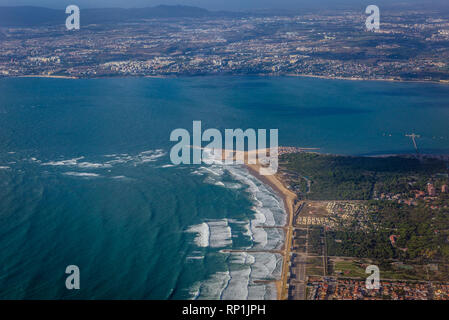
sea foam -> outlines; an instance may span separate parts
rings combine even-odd
[[[285,224],[286,218],[283,202],[274,192],[271,188],[265,185],[252,175],[245,167],[238,165],[225,165],[220,161],[213,159],[208,164],[195,169],[191,174],[206,176],[203,182],[232,189],[244,188],[248,193],[253,204],[252,210],[253,214],[250,220],[230,220],[226,219],[208,220],[199,225],[189,227],[188,232],[194,230],[197,234],[194,240],[195,244],[201,247],[219,248],[232,247],[232,234],[237,231],[232,229],[233,224],[240,225],[240,233],[250,239],[252,244],[250,247],[259,250],[267,250],[280,249],[284,240],[284,231],[280,228]],[[259,282],[255,280],[273,281],[280,278],[282,263],[282,255],[268,252],[231,252],[223,250],[218,251],[227,257],[224,267],[227,271],[215,272],[207,279],[199,284],[194,285],[191,290],[193,299],[276,299],[277,293],[275,284],[271,282]],[[223,181],[226,171],[230,174],[234,182]],[[204,240],[208,236],[208,243]],[[268,226],[273,228],[263,228]]]
[[[205,223],[202,223],[197,225],[191,226],[188,230],[187,228],[187,232],[196,234],[194,241],[197,246],[202,247],[208,247],[209,245],[209,240],[210,234],[209,225]]]

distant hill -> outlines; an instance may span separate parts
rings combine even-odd
[[[145,19],[158,18],[173,18],[190,17],[195,18],[211,16],[236,16],[242,14],[220,11],[222,12],[213,12],[197,7],[176,5],[178,6],[159,5],[155,7],[126,9],[120,8],[90,9],[85,9],[81,8],[81,24],[94,24],[115,23]],[[18,26],[27,27],[49,25],[64,24],[67,16],[64,10],[60,10],[29,6],[22,6],[18,7],[0,7],[0,27],[11,27]]]
[[[65,11],[59,10],[50,9],[38,7],[26,6],[22,6],[20,7],[0,7],[0,26],[4,27],[15,26],[32,26],[49,24],[64,23],[65,19],[61,19],[61,13],[65,14]]]

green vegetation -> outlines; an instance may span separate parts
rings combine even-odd
[[[322,242],[321,238],[322,232],[322,228],[310,228],[309,232],[308,243],[309,244],[308,248],[308,252],[309,254],[322,255]]]
[[[381,260],[395,258],[397,255],[396,251],[392,248],[388,238],[390,233],[386,232],[377,233],[375,232],[365,232],[359,231],[355,232],[348,229],[342,229],[344,230],[332,231],[327,232],[327,250],[329,256],[344,256],[361,258],[366,257],[373,258]],[[341,240],[341,242],[336,242],[335,239]]]
[[[303,200],[366,200],[348,205],[343,202],[332,205],[326,231],[326,247],[327,255],[333,257],[349,257],[357,259],[373,259],[385,272],[384,276],[393,279],[425,279],[429,273],[432,279],[447,279],[449,260],[449,194],[441,193],[441,186],[448,183],[448,166],[446,162],[428,158],[419,160],[412,157],[350,157],[309,153],[283,154],[280,162],[281,174]],[[309,229],[309,254],[321,255],[323,232],[322,226]],[[346,271],[350,276],[361,275],[362,267],[349,261],[331,266],[336,271]],[[438,191],[436,197],[427,197],[427,184],[430,180]],[[440,268],[438,272],[423,267],[427,265],[435,265]],[[310,191],[301,181],[307,179],[311,181]],[[417,191],[423,191],[425,196],[414,197]]]
[[[381,193],[391,193],[408,192],[414,188],[423,188],[430,177],[442,172],[447,172],[446,164],[442,161],[428,158],[424,162],[414,158],[394,157],[377,158],[371,157],[352,157],[306,153],[284,154],[280,160],[281,168],[288,173],[288,181],[292,187],[302,198],[312,200],[368,200],[373,198],[374,192]],[[303,176],[311,180],[311,189],[309,193]]]
[[[308,256],[307,261],[308,267],[317,267],[322,268],[323,266],[323,258],[321,257]]]
[[[361,278],[365,278],[368,276],[365,272],[365,268],[355,261],[336,261],[334,265],[334,269],[336,273],[341,273],[342,276],[347,277]]]
[[[369,215],[373,222],[367,230],[361,230],[351,227],[343,227],[337,230],[327,231],[327,246],[328,254],[332,256],[342,256],[374,258],[383,261],[391,259],[411,260],[421,263],[432,261],[444,261],[449,262],[449,209],[432,210],[423,205],[417,207],[400,205],[391,201],[370,201],[369,206],[378,213]],[[391,234],[396,236],[394,246],[390,240]]]
[[[309,276],[313,275],[318,276],[324,275],[323,274],[323,270],[322,268],[312,267],[308,267],[306,270],[306,275]]]

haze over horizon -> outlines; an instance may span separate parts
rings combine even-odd
[[[271,0],[163,0],[130,0],[126,1],[120,0],[75,0],[62,3],[56,0],[39,0],[38,2],[31,0],[0,0],[0,6],[35,6],[53,8],[64,8],[70,4],[75,4],[81,7],[88,8],[105,8],[118,7],[125,8],[148,7],[160,5],[183,5],[200,7],[210,10],[226,10],[233,11],[252,10],[275,9],[285,9],[283,10],[293,9],[297,10],[303,8],[329,8],[355,6],[363,7],[374,3],[378,5],[409,5],[424,4],[428,6],[446,4],[446,0],[379,0],[375,1],[361,0],[279,0],[275,1]]]

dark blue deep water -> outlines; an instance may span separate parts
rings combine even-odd
[[[245,248],[274,249],[282,245],[283,234],[275,229],[255,228],[259,225],[283,225],[285,218],[282,203],[271,190],[249,175],[244,168],[214,164],[171,166],[168,154],[173,143],[169,141],[170,132],[178,127],[192,130],[192,120],[201,120],[204,128],[279,129],[279,144],[319,148],[322,152],[352,154],[413,153],[413,144],[404,134],[413,132],[422,135],[417,144],[423,153],[449,153],[449,86],[417,83],[359,82],[298,78],[199,77],[171,79],[102,79],[80,80],[48,79],[0,79],[0,299],[181,299],[274,298],[276,293],[273,284],[261,284],[253,281],[279,278],[281,260],[278,255],[263,253],[256,254],[230,253],[222,250]],[[76,264],[81,270],[81,289],[70,291],[65,288],[65,267]]]

